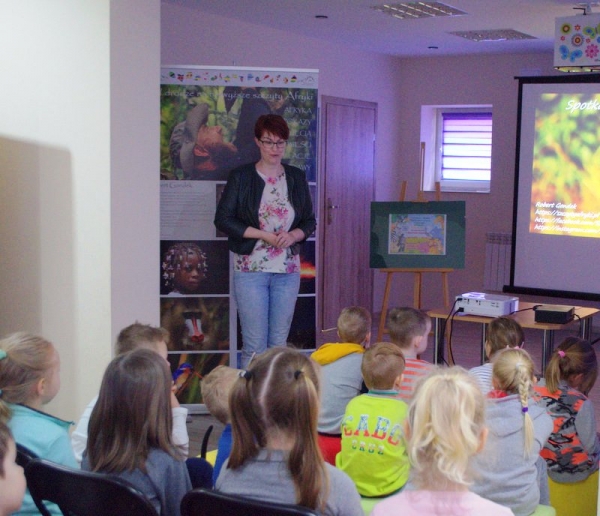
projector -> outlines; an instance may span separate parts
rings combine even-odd
[[[464,314],[476,315],[490,317],[496,317],[508,315],[518,310],[518,298],[514,297],[476,292],[468,292],[456,297],[456,310],[462,308]]]

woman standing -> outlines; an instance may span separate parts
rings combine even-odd
[[[260,116],[255,124],[254,135],[261,157],[258,162],[244,165],[232,171],[216,211],[215,226],[228,236],[229,249],[234,253],[234,291],[241,323],[243,341],[241,367],[245,368],[254,353],[263,353],[267,348],[286,345],[300,284],[299,243],[305,241],[314,231],[316,224],[308,184],[304,173],[298,168],[282,164],[290,129],[282,116],[269,114]]]

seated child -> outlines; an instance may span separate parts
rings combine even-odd
[[[382,342],[370,348],[364,353],[362,363],[362,374],[366,385],[369,389],[368,393],[356,397],[349,402],[342,424],[342,446],[336,460],[336,466],[347,473],[354,481],[360,495],[367,497],[380,497],[390,495],[403,487],[408,479],[409,469],[403,434],[403,425],[408,408],[405,402],[396,397],[401,383],[404,366],[404,358],[400,349],[392,343]]]
[[[552,422],[546,411],[531,398],[535,379],[533,362],[527,351],[517,348],[509,348],[500,351],[494,355],[492,382],[494,389],[489,393],[486,411],[486,423],[489,432],[486,444],[482,452],[473,460],[473,466],[477,474],[471,490],[477,494],[511,509],[516,516],[528,516],[534,512],[539,504],[548,504],[547,475],[545,465],[539,455],[552,429]]]
[[[232,386],[239,376],[240,370],[235,369],[228,366],[220,365],[213,369],[208,375],[204,377],[201,384],[202,398],[210,414],[225,426],[219,439],[218,443],[216,459],[213,469],[213,485],[216,481],[225,460],[229,457],[232,444],[232,431],[230,422],[229,405],[229,396]]]
[[[361,371],[362,355],[365,349],[369,345],[371,333],[371,315],[365,308],[354,306],[344,308],[339,315],[337,323],[337,329],[340,342],[323,344],[310,357],[322,366],[321,376],[322,388],[322,394],[318,425],[319,443],[324,459],[331,464],[335,466],[335,458],[341,447],[341,432],[340,427],[346,406],[350,400],[361,392],[363,381]]]
[[[352,480],[343,472],[322,460],[317,441],[317,422],[319,407],[319,378],[315,363],[299,351],[284,347],[275,347],[256,357],[234,385],[230,395],[230,410],[233,432],[233,442],[230,456],[223,466],[215,487],[218,491],[270,502],[301,505],[328,516],[363,516],[360,497]]]
[[[389,497],[375,505],[370,516],[423,516],[427,515],[494,516],[512,516],[512,511],[468,491],[471,480],[469,465],[471,460],[484,446],[487,433],[485,426],[485,400],[476,382],[460,367],[436,368],[430,375],[418,380],[410,405],[405,425],[407,451],[411,466],[411,481],[415,490],[404,489],[398,494]]]
[[[428,342],[428,336],[431,330],[431,319],[424,311],[408,307],[401,307],[390,310],[387,325],[391,342],[400,347],[404,355],[406,363],[398,397],[408,402],[411,397],[416,380],[425,375],[431,370],[432,364],[418,358],[426,349]]]
[[[62,420],[43,412],[42,408],[56,396],[60,387],[60,360],[58,352],[52,344],[41,337],[25,333],[13,333],[0,341],[0,419],[6,420],[16,442],[24,446],[39,457],[74,468],[79,467],[74,457],[69,438],[69,428],[72,423]],[[38,514],[37,509],[30,495],[27,491],[20,511],[15,514]],[[49,505],[52,514],[62,515],[58,507]]]
[[[169,334],[166,329],[136,322],[122,329],[117,338],[115,345],[115,357],[133,350],[142,348],[153,350],[167,362]],[[174,394],[171,398],[171,410],[173,418],[173,441],[186,458],[189,450],[189,438],[186,423],[188,411],[186,407],[181,407]],[[97,400],[97,395],[85,409],[71,437],[71,442],[76,459],[81,463],[82,455],[86,448],[87,443],[89,418]]]
[[[26,490],[26,483],[23,468],[16,463],[16,447],[15,442],[8,427],[4,422],[0,422],[0,516],[8,516],[18,510],[21,506]]]
[[[557,514],[584,516],[596,514],[598,486],[598,467],[600,455],[600,444],[597,433],[594,406],[587,396],[595,383],[598,372],[597,358],[594,348],[588,341],[573,337],[568,337],[561,343],[553,354],[546,369],[544,377],[535,387],[536,393],[552,418],[553,424],[552,432],[540,454],[547,462],[550,490],[550,502],[557,510]]]
[[[167,343],[169,339],[169,332],[161,327],[155,327],[137,322],[124,328],[118,335],[115,346],[115,355],[119,356],[137,349],[148,349],[156,353],[168,364],[168,352]],[[172,438],[173,442],[181,452],[183,458],[187,458],[189,451],[189,438],[187,428],[187,408],[181,407],[173,391],[170,396],[172,420]],[[87,444],[89,419],[98,398],[96,396],[88,405],[84,411],[71,437],[71,442],[76,457],[80,463]],[[190,457],[186,462],[191,479],[193,487],[210,487],[214,484],[212,480],[213,468],[206,460],[198,457]]]
[[[475,377],[478,381],[485,395],[487,395],[492,389],[492,364],[491,362],[498,351],[508,348],[522,348],[524,341],[524,333],[519,323],[513,319],[506,317],[499,317],[494,319],[488,324],[485,350],[489,361],[483,365],[475,367],[469,370],[469,374]]]
[[[172,442],[170,403],[172,380],[168,365],[156,352],[146,349],[138,349],[118,356],[111,361],[104,374],[97,402],[90,417],[87,451],[83,458],[82,469],[116,475],[129,482],[149,499],[160,516],[179,516],[181,500],[192,487],[186,466],[181,454]]]

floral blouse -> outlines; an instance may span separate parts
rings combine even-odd
[[[262,196],[259,211],[260,229],[271,232],[288,231],[293,221],[295,213],[288,196],[287,184],[284,173],[275,178],[267,177],[257,171],[257,172],[265,182],[265,186]],[[247,255],[234,254],[234,270],[240,272],[296,273],[300,271],[300,260],[298,255],[293,255],[290,248],[282,249],[274,247],[263,240],[258,240],[251,254]]]

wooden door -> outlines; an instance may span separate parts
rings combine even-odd
[[[319,277],[317,330],[317,345],[337,340],[336,331],[322,332],[335,327],[340,310],[346,306],[359,305],[372,311],[372,272],[369,266],[370,204],[374,197],[374,155],[377,109],[376,103],[323,96],[321,104],[321,152],[319,228]]]

